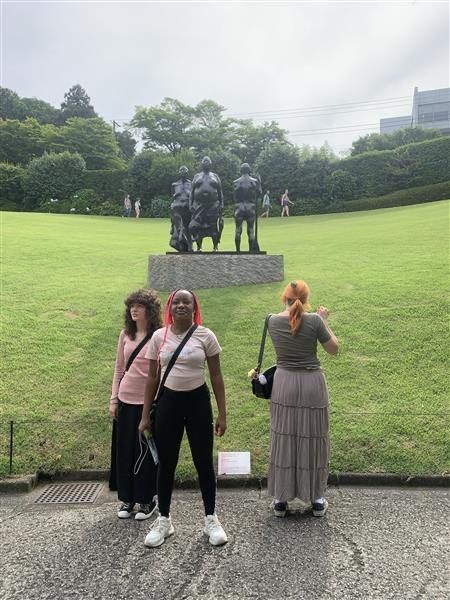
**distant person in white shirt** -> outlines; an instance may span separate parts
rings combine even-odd
[[[135,201],[134,206],[135,210],[135,214],[136,218],[138,218],[140,217],[141,205],[140,198],[139,198]]]
[[[269,195],[270,193],[268,189],[263,197],[263,201],[262,205],[263,211],[260,217],[264,217],[268,218],[269,217],[270,205],[270,199]]]

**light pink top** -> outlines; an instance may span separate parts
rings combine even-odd
[[[166,380],[165,387],[177,391],[188,391],[199,387],[205,383],[205,364],[206,358],[219,354],[222,350],[214,333],[206,327],[199,326],[194,332],[179,355]],[[148,359],[157,360],[159,354],[162,378],[170,359],[183,338],[185,334],[175,335],[169,325],[166,340],[161,348],[166,328],[157,329],[150,341],[146,355]]]
[[[116,404],[118,397],[123,403],[139,405],[144,403],[144,397],[145,389],[149,368],[149,360],[146,356],[151,339],[146,343],[135,358],[129,370],[124,374],[126,365],[130,356],[140,341],[131,340],[123,329],[119,337],[113,381],[111,399],[111,404]]]

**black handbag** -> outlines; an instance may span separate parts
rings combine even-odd
[[[259,352],[258,363],[256,369],[256,375],[251,382],[253,394],[258,398],[269,399],[271,398],[274,376],[276,371],[276,365],[272,366],[261,373],[261,368],[268,326],[269,319],[271,315],[269,313],[265,320]],[[261,377],[263,381],[259,381]]]

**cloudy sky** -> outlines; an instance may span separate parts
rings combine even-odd
[[[380,117],[410,114],[414,87],[424,90],[449,86],[449,1],[350,2],[172,1],[48,1],[1,0],[1,85],[15,90],[20,96],[37,97],[59,106],[66,91],[76,82],[85,87],[97,112],[106,119],[124,123],[133,116],[135,105],[158,105],[164,97],[174,97],[191,106],[208,97],[227,107],[227,115],[278,121],[289,133],[292,142],[319,146],[327,140],[336,152],[345,151],[358,136],[377,130]]]

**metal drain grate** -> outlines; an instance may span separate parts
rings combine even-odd
[[[71,483],[69,484],[50,484],[40,495],[35,501],[35,503],[65,504],[68,503],[90,503],[94,502],[102,486],[102,483]]]

